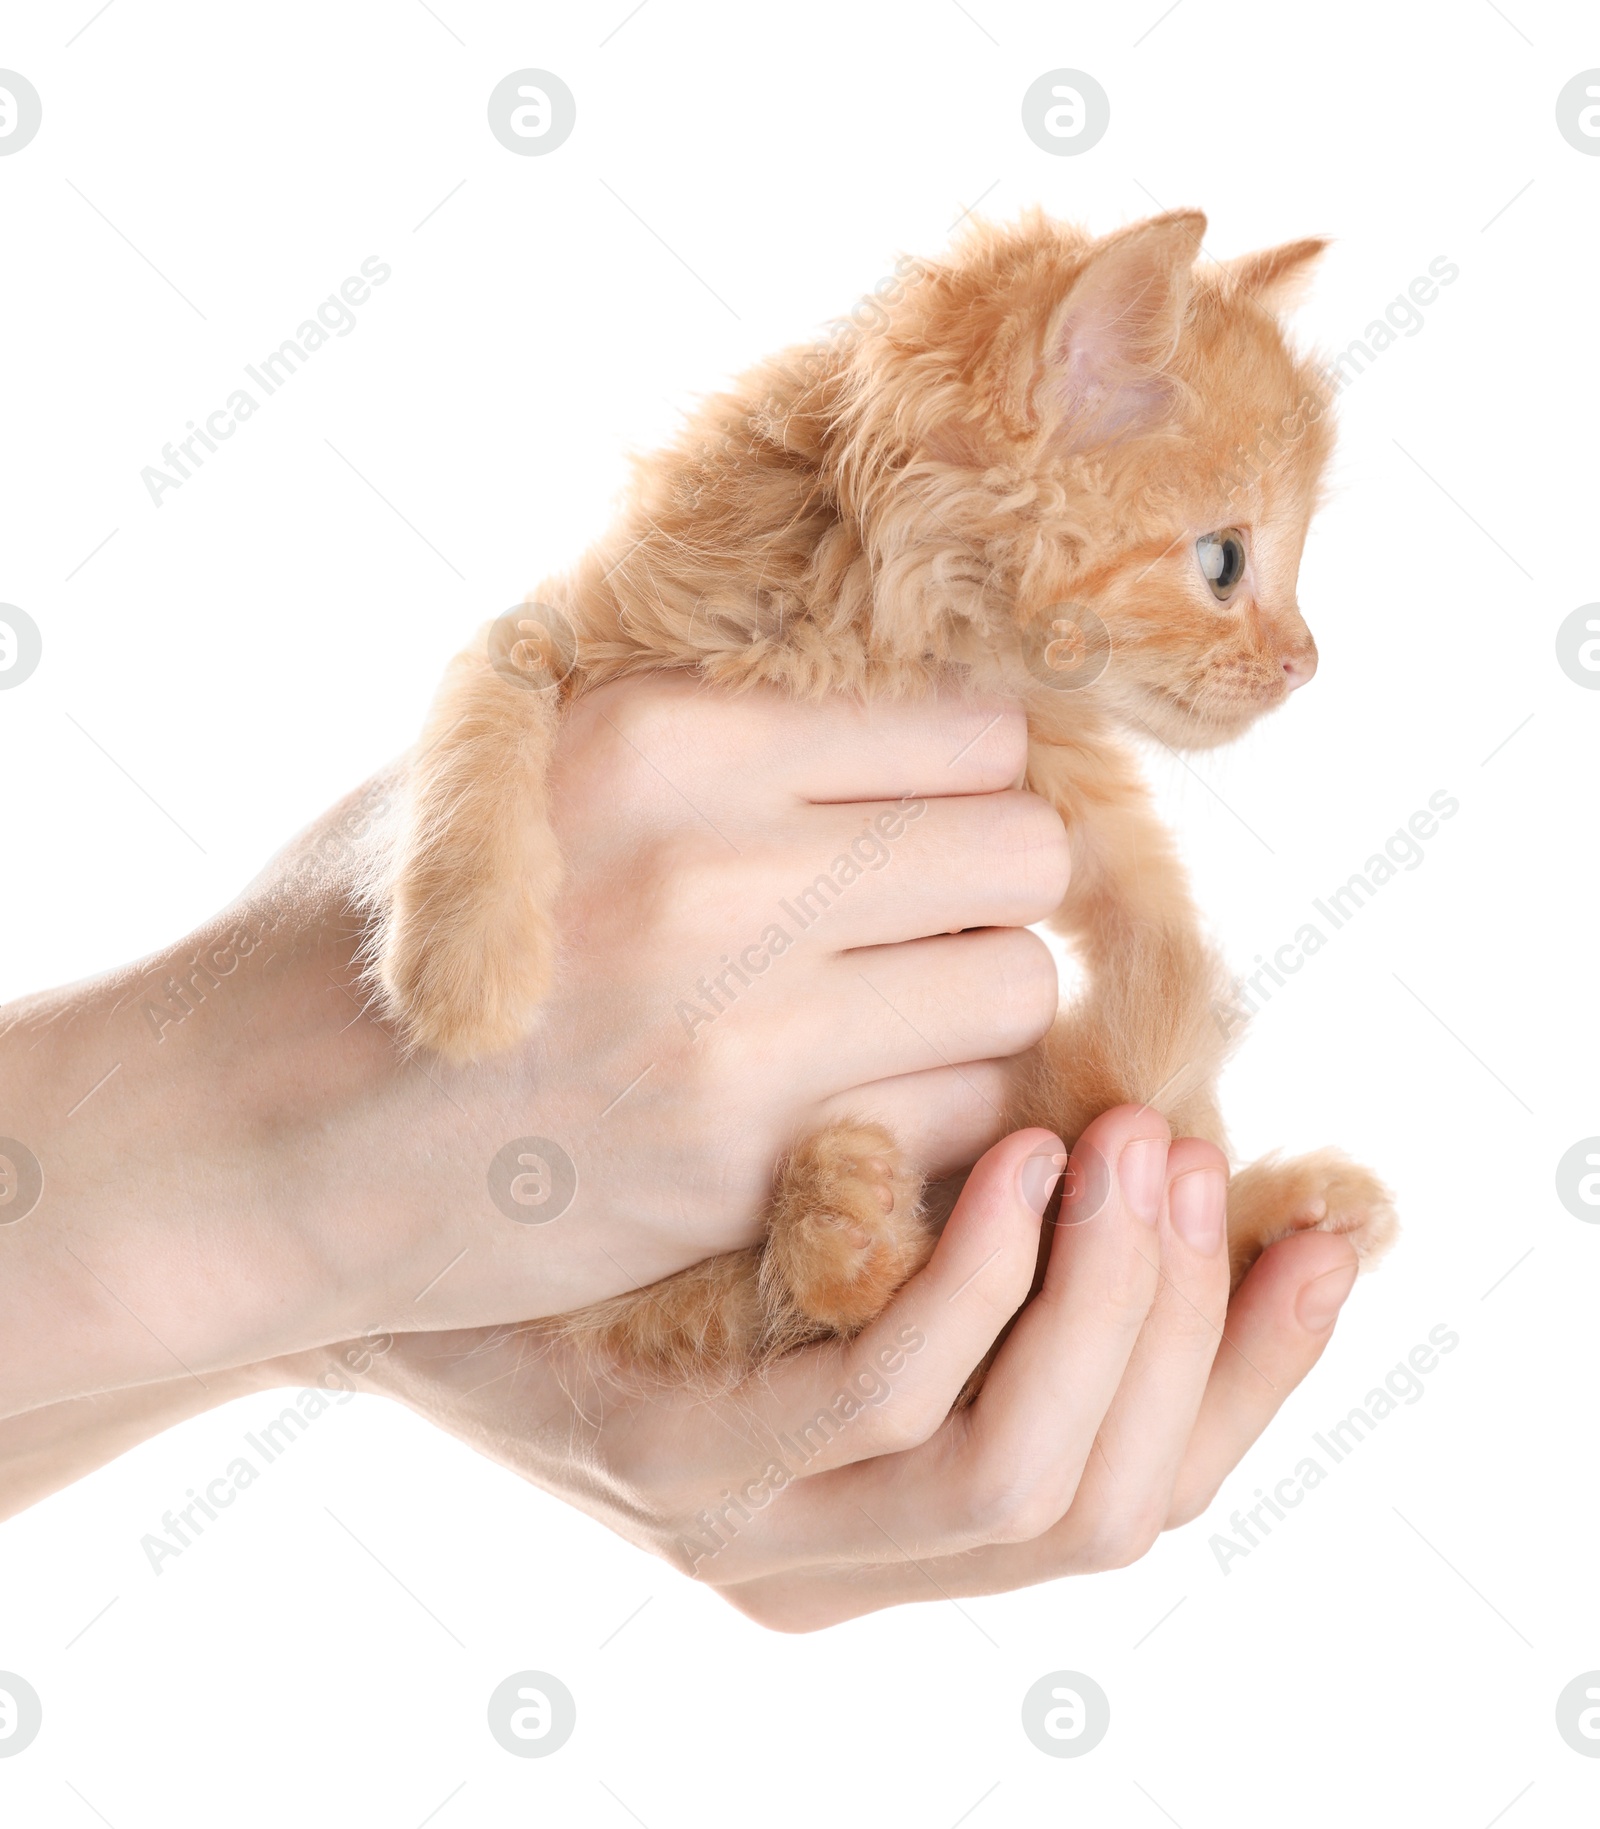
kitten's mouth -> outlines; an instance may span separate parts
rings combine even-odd
[[[1151,724],[1157,735],[1182,747],[1212,747],[1231,740],[1265,707],[1241,701],[1217,701],[1152,683],[1143,683],[1140,689]]]
[[[1164,686],[1146,683],[1140,687],[1147,706],[1167,721],[1178,721],[1185,724],[1210,722],[1210,718],[1191,695]]]

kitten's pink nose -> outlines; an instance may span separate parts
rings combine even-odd
[[[1314,645],[1284,657],[1283,668],[1288,690],[1292,692],[1310,681],[1317,669],[1318,657]]]

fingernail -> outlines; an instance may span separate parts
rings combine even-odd
[[[1358,1269],[1354,1262],[1323,1273],[1311,1281],[1301,1290],[1296,1303],[1297,1318],[1306,1330],[1315,1333],[1324,1331],[1331,1326],[1351,1291]]]
[[[1220,1170],[1207,1168],[1189,1171],[1179,1176],[1172,1184],[1169,1196],[1169,1210],[1174,1231],[1195,1251],[1209,1255],[1219,1249],[1223,1240],[1225,1213],[1225,1180]]]
[[[1024,1202],[1035,1215],[1042,1216],[1054,1189],[1061,1177],[1067,1163],[1067,1154],[1061,1151],[1031,1155],[1022,1165],[1018,1177],[1019,1191]]]
[[[1124,1146],[1118,1161],[1118,1180],[1122,1193],[1130,1208],[1142,1222],[1153,1225],[1159,1213],[1166,1166],[1167,1143],[1160,1139],[1137,1139]]]

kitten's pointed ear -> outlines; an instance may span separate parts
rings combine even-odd
[[[1128,432],[1158,413],[1168,394],[1162,374],[1175,351],[1192,288],[1192,270],[1206,227],[1206,218],[1198,211],[1172,212],[1118,231],[1097,244],[1048,325],[1045,354],[1046,380],[1068,441],[1076,448],[1088,448]]]
[[[1246,292],[1271,309],[1285,308],[1297,303],[1304,291],[1315,262],[1330,243],[1324,238],[1306,238],[1239,257],[1225,264],[1225,269]]]

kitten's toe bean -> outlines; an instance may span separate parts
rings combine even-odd
[[[1263,1249],[1295,1231],[1318,1230],[1350,1236],[1363,1270],[1373,1267],[1398,1235],[1398,1222],[1390,1192],[1370,1171],[1335,1150],[1327,1149],[1289,1160],[1265,1158],[1234,1175],[1229,1191],[1228,1228],[1232,1277],[1235,1287]]]
[[[875,1190],[879,1201],[885,1214],[893,1214],[898,1197],[893,1166],[879,1155],[862,1160],[858,1166],[861,1179]]]
[[[810,1325],[842,1334],[853,1333],[880,1312],[903,1282],[925,1262],[933,1243],[920,1217],[921,1177],[904,1162],[891,1134],[881,1125],[843,1123],[818,1133],[798,1146],[780,1170],[770,1220],[764,1272],[775,1306],[795,1311]]]

